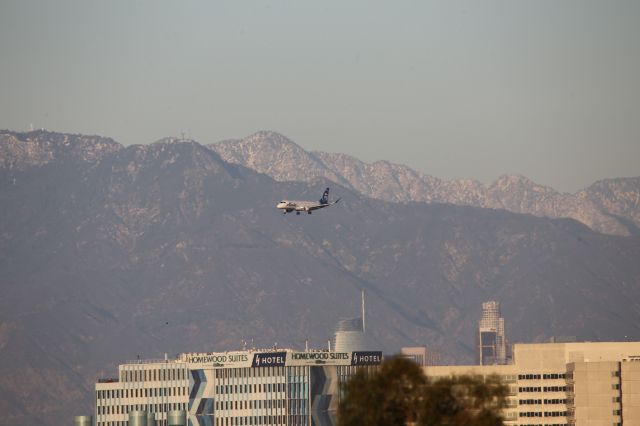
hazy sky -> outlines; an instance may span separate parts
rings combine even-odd
[[[348,153],[368,162],[381,159],[402,163],[440,178],[475,178],[487,183],[506,173],[519,173],[563,191],[576,191],[601,178],[640,175],[640,1],[628,1],[352,1],[184,1],[0,0],[0,128],[23,130],[32,125],[57,131],[105,135],[125,144],[149,143],[165,136],[179,136],[182,131],[202,143],[242,137],[263,129],[277,130],[309,150]]]

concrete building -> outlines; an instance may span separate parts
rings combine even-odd
[[[479,323],[477,338],[477,356],[479,365],[504,364],[507,362],[507,346],[505,332],[504,318],[501,317],[499,302],[493,301],[483,302],[482,311],[482,316]]]
[[[575,362],[568,364],[567,379],[567,405],[569,424],[574,425],[598,425],[602,424],[625,425],[640,425],[640,359],[625,359],[621,362],[607,361],[585,362]]]
[[[101,379],[95,384],[96,408],[95,414],[96,426],[108,425],[113,426],[128,425],[129,413],[133,412],[144,411],[148,418],[155,420],[157,425],[167,425],[167,413],[173,410],[188,410],[190,375],[189,364],[179,360],[135,360],[119,366],[118,377]]]
[[[509,389],[507,401],[507,407],[503,413],[504,425],[515,426],[521,423],[518,422],[518,368],[514,365],[487,365],[483,366],[477,365],[470,365],[466,366],[432,366],[422,367],[426,376],[434,380],[451,376],[470,375],[477,375],[485,377],[493,375],[497,375]]]
[[[382,352],[298,351],[284,349],[280,350],[258,350],[216,353],[185,353],[173,360],[135,360],[119,366],[118,378],[100,379],[96,385],[96,426],[126,426],[131,412],[145,412],[148,420],[159,426],[171,426],[172,420],[171,411],[184,410],[189,425],[227,426],[282,425],[292,426],[333,425],[340,395],[340,385],[360,368],[374,368],[382,362]]]
[[[410,359],[420,366],[425,366],[429,365],[429,360],[427,348],[423,346],[416,347],[402,347],[400,350],[400,355],[408,359]]]
[[[92,416],[86,416],[83,415],[79,416],[75,416],[74,419],[74,426],[93,426],[93,420]]]
[[[476,374],[484,376],[495,374],[501,377],[509,389],[508,406],[504,412],[505,424],[522,426],[599,425],[640,425],[640,342],[576,342],[564,343],[516,344],[513,351],[513,363],[506,365],[430,366],[424,368],[425,375],[433,378],[465,374]]]

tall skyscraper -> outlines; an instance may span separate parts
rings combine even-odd
[[[504,364],[507,362],[507,353],[504,320],[501,316],[499,302],[493,301],[483,302],[482,316],[479,322],[478,335],[478,344],[477,348],[478,354],[479,365]]]
[[[340,352],[367,351],[365,313],[365,296],[364,289],[361,293],[362,301],[362,316],[359,318],[344,319],[339,322],[335,333],[334,346],[335,351]]]

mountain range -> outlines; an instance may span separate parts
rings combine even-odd
[[[0,407],[7,423],[70,424],[72,415],[92,412],[94,383],[98,378],[115,375],[117,364],[136,358],[158,358],[184,351],[218,351],[240,348],[244,342],[257,347],[283,347],[326,346],[339,318],[358,316],[361,290],[367,292],[367,333],[371,346],[391,353],[406,345],[425,345],[440,352],[447,362],[472,362],[474,334],[483,300],[501,301],[509,341],[541,341],[553,336],[573,335],[582,340],[640,339],[640,238],[633,234],[632,199],[617,204],[605,184],[601,203],[626,215],[629,236],[599,233],[579,222],[431,200],[427,203],[409,199],[391,201],[356,189],[356,176],[380,194],[393,192],[376,173],[347,172],[347,167],[327,166],[329,154],[307,153],[280,135],[262,132],[247,139],[206,146],[193,141],[168,138],[149,145],[123,146],[108,138],[41,131],[27,132],[0,131]],[[327,185],[342,203],[311,215],[282,215],[273,207],[280,198],[317,199]],[[308,168],[282,167],[296,157],[315,160],[318,174],[311,176]],[[612,193],[633,194],[633,180],[628,185]],[[290,175],[275,176],[277,168]],[[360,163],[363,169],[379,167]]]
[[[446,203],[504,210],[553,218],[573,218],[599,232],[615,235],[640,235],[640,177],[607,179],[595,183],[589,187],[574,194],[561,193],[547,186],[539,185],[523,176],[504,175],[488,186],[470,178],[445,181],[414,170],[406,166],[380,161],[370,164],[344,154],[309,152],[282,135],[274,132],[262,131],[240,140],[230,140],[208,145],[226,161],[244,166],[268,175],[278,181],[301,181],[310,182],[318,178],[328,179],[369,197],[394,202]]]

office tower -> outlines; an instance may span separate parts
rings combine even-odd
[[[365,316],[365,296],[364,291],[361,292],[362,316],[359,318],[352,318],[339,321],[335,334],[334,345],[335,351],[340,352],[367,351]]]
[[[504,318],[501,317],[499,302],[493,301],[483,302],[482,317],[479,323],[478,333],[477,337],[478,343],[477,347],[478,359],[480,365],[505,364],[507,360],[506,339],[505,335]]]
[[[339,321],[335,334],[334,349],[337,352],[344,352],[363,351],[367,350],[366,338],[363,329],[363,323],[361,318],[353,318]]]

